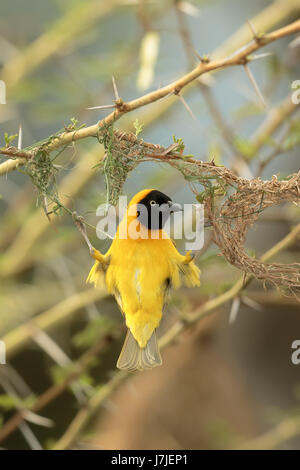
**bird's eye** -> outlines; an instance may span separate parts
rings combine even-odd
[[[156,205],[156,201],[152,200],[150,202],[151,207],[152,206]]]

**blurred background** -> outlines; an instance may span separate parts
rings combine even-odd
[[[296,298],[283,296],[255,280],[239,295],[223,301],[205,318],[190,327],[162,352],[163,366],[152,371],[131,375],[127,380],[116,373],[115,365],[124,337],[125,329],[115,301],[104,293],[84,284],[92,263],[87,248],[68,213],[61,211],[48,219],[42,209],[35,186],[21,168],[0,178],[0,338],[6,343],[7,365],[0,365],[0,427],[1,446],[8,449],[71,448],[128,449],[215,449],[240,447],[300,448],[300,367],[291,362],[292,342],[300,337],[300,308]],[[167,84],[186,73],[198,60],[195,51],[202,56],[225,57],[252,39],[248,19],[261,32],[275,29],[299,18],[300,2],[291,0],[241,2],[237,0],[144,1],[140,0],[57,0],[39,1],[3,0],[0,6],[0,79],[6,83],[6,105],[0,105],[0,146],[5,145],[4,134],[15,135],[22,125],[22,147],[30,146],[68,126],[74,117],[80,125],[92,125],[107,115],[108,109],[88,110],[92,107],[111,104],[114,99],[112,74],[120,95],[126,102]],[[173,143],[173,135],[184,140],[186,153],[205,161],[212,160],[233,169],[241,176],[271,178],[274,173],[282,177],[299,170],[299,108],[290,105],[291,83],[300,78],[300,47],[294,37],[285,37],[258,52],[269,54],[249,65],[266,103],[264,107],[243,67],[232,67],[204,77],[184,92],[185,105],[179,99],[167,98],[123,116],[115,127],[133,132],[136,118],[144,127],[141,137],[146,141],[167,146]],[[105,182],[98,165],[105,151],[96,138],[87,138],[72,145],[57,157],[57,190],[65,205],[81,214],[92,227],[97,224],[96,207],[106,200]],[[168,331],[183,312],[193,312],[200,306],[230,290],[242,274],[221,256],[217,247],[210,243],[208,228],[205,247],[197,262],[202,271],[201,288],[174,291],[161,328],[161,334]],[[195,202],[194,193],[181,175],[169,166],[148,162],[139,165],[128,177],[122,192],[130,198],[144,187],[155,187],[181,203]],[[284,237],[299,221],[299,208],[291,205],[284,205],[264,211],[246,239],[250,253],[259,256]],[[283,106],[287,112],[270,134],[258,143],[262,125]],[[300,260],[299,238],[286,250],[280,252],[273,261],[288,263]],[[88,228],[90,239],[101,252],[105,252],[111,242],[98,240],[93,228]]]

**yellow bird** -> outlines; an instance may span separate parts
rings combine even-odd
[[[155,332],[161,321],[163,310],[170,288],[177,288],[183,283],[190,287],[200,285],[199,277],[200,271],[193,261],[193,257],[189,251],[184,257],[177,250],[173,242],[162,228],[171,213],[182,209],[178,204],[174,204],[170,198],[161,192],[153,189],[145,189],[134,196],[128,206],[127,211],[119,226],[109,250],[104,256],[97,250],[93,249],[91,254],[96,261],[89,274],[87,281],[93,283],[97,287],[106,286],[108,292],[114,295],[125,318],[128,331],[124,344],[117,363],[118,369],[137,370],[149,369],[162,364]]]

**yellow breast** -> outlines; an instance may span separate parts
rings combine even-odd
[[[169,279],[172,276],[169,255],[169,245],[173,243],[169,240],[124,240],[116,238],[113,243],[110,252],[110,264],[106,274],[106,284],[109,292],[115,295],[125,316],[127,326],[142,348],[145,346],[153,331],[159,324],[162,316],[162,312],[166,287]]]

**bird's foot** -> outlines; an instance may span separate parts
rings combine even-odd
[[[185,256],[185,260],[184,263],[187,264],[191,262],[195,257],[195,253],[190,250],[190,251],[187,252]]]
[[[93,258],[92,251],[95,250],[90,242],[89,238],[88,237],[85,225],[84,220],[82,216],[78,215],[76,211],[75,210],[72,214],[73,219],[76,226],[82,235],[87,244],[91,255]]]

